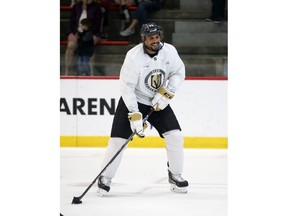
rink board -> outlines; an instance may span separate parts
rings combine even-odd
[[[119,81],[114,78],[106,79],[79,77],[72,78],[62,77],[60,81],[60,147],[105,147],[109,138],[112,123],[116,107],[120,96],[119,89]],[[184,146],[187,148],[228,148],[227,125],[227,80],[223,79],[209,79],[186,79],[171,102],[171,105],[180,123],[184,137]],[[163,139],[159,138],[157,131],[149,125],[145,132],[145,139],[140,139],[136,137],[129,143],[129,147],[135,147],[148,148],[155,147],[160,148],[165,147]]]
[[[60,139],[61,147],[106,147],[109,137],[107,136],[100,137],[94,136],[61,136]],[[224,149],[228,148],[228,139],[225,137],[184,137],[184,148],[219,148]],[[129,142],[128,147],[139,148],[164,148],[165,146],[164,140],[161,138],[153,136],[147,136],[142,139],[135,136],[131,142]]]

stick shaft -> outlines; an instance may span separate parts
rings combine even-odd
[[[136,133],[136,131],[134,131],[129,137],[126,141],[117,152],[110,160],[102,170],[97,176],[90,184],[82,194],[82,195],[78,197],[74,197],[74,198],[72,202],[73,204],[75,198],[76,199],[79,201],[82,199],[89,190],[94,184],[96,181],[106,169],[116,158],[122,151],[131,140]],[[149,117],[153,112],[154,111],[152,108],[151,110],[143,120],[143,124],[147,121]]]

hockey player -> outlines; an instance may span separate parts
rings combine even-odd
[[[162,28],[154,23],[149,23],[142,26],[140,34],[143,41],[127,52],[125,59],[120,72],[120,90],[121,96],[115,114],[111,131],[111,136],[108,143],[102,166],[103,168],[118,151],[132,133],[136,130],[136,134],[140,137],[144,137],[143,119],[150,111],[152,106],[155,111],[149,116],[148,121],[158,132],[160,137],[164,138],[166,144],[168,172],[168,180],[171,185],[171,192],[187,193],[188,182],[181,176],[183,169],[183,144],[184,140],[179,123],[169,103],[178,88],[185,78],[185,67],[174,46],[170,44],[162,42],[164,33]],[[120,164],[123,153],[123,150],[100,176],[98,182],[97,195],[102,196],[110,190],[111,179],[113,178]]]

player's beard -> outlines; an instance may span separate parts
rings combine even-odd
[[[151,47],[147,48],[154,52],[158,52],[160,43],[161,42],[158,42],[150,44],[150,46]]]

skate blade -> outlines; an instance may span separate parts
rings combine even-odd
[[[172,192],[186,194],[188,192],[187,187],[182,187],[182,188],[175,186],[177,185],[171,184],[170,189]]]
[[[96,195],[100,197],[104,196],[104,195],[108,192],[103,189],[99,188],[98,189],[96,192]]]

